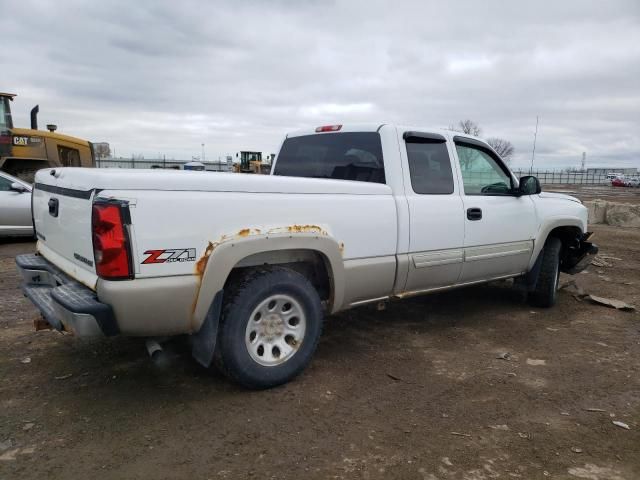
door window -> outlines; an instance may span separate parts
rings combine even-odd
[[[453,193],[454,189],[453,177],[450,160],[445,141],[434,140],[426,138],[411,137],[406,139],[406,146],[412,187],[414,192],[420,194],[449,194]]]
[[[9,180],[5,178],[0,176],[0,191],[10,191],[12,182]]]
[[[68,167],[81,167],[80,159],[79,150],[62,146],[58,146],[58,152],[60,161],[63,166]]]
[[[513,187],[511,177],[496,160],[490,154],[479,148],[469,145],[456,143],[456,149],[460,165],[465,195],[508,195]]]

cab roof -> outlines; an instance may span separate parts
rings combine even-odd
[[[387,126],[395,128],[400,132],[411,131],[434,133],[439,134],[445,137],[464,137],[481,141],[485,143],[481,138],[468,134],[440,127],[411,126],[379,122],[381,123],[340,124],[330,125],[319,125],[315,127],[307,129],[294,131],[287,134],[287,138],[315,134],[349,132],[377,132],[383,127]],[[335,127],[341,127],[335,130],[319,130],[320,128]]]
[[[12,101],[13,99],[13,98],[17,96],[16,94],[8,93],[6,93],[0,92],[0,97],[6,97],[11,99]]]

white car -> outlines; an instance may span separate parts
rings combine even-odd
[[[286,137],[269,176],[224,173],[56,168],[37,172],[33,200],[38,254],[18,256],[16,262],[24,278],[24,292],[43,314],[46,326],[83,336],[116,334],[157,338],[181,334],[191,334],[194,358],[207,368],[214,363],[231,378],[249,388],[265,388],[284,383],[302,371],[310,361],[320,337],[324,315],[362,305],[507,278],[517,278],[517,284],[536,306],[551,307],[556,299],[560,271],[573,274],[585,268],[598,248],[588,241],[587,210],[575,197],[541,192],[537,178],[529,176],[517,179],[488,144],[474,137],[445,130],[378,124],[364,125],[333,125],[292,133]],[[160,348],[159,340],[147,342],[150,353]]]
[[[31,212],[31,185],[0,170],[0,237],[13,236],[33,236],[33,228]]]

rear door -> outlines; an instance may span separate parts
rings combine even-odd
[[[530,196],[515,196],[512,191],[516,186],[515,181],[502,160],[487,146],[478,140],[458,136],[454,137],[456,154],[460,169],[462,198],[464,206],[465,237],[464,242],[464,263],[461,282],[466,283],[522,273],[526,271],[533,249],[533,241],[537,227],[535,208]]]
[[[452,167],[450,151],[445,137],[439,134],[422,131],[402,131],[401,150],[405,167],[405,191],[409,209],[410,222],[409,265],[407,280],[404,290],[408,292],[434,289],[455,284],[459,279],[462,267],[464,234],[463,205],[456,176]]]

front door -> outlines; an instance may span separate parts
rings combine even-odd
[[[462,181],[462,199],[464,207],[465,236],[464,241],[464,263],[462,271],[461,284],[522,273],[526,271],[532,253],[537,223],[534,204],[529,196],[516,196],[513,192],[516,187],[515,180],[499,157],[480,142],[463,137],[454,137]]]

